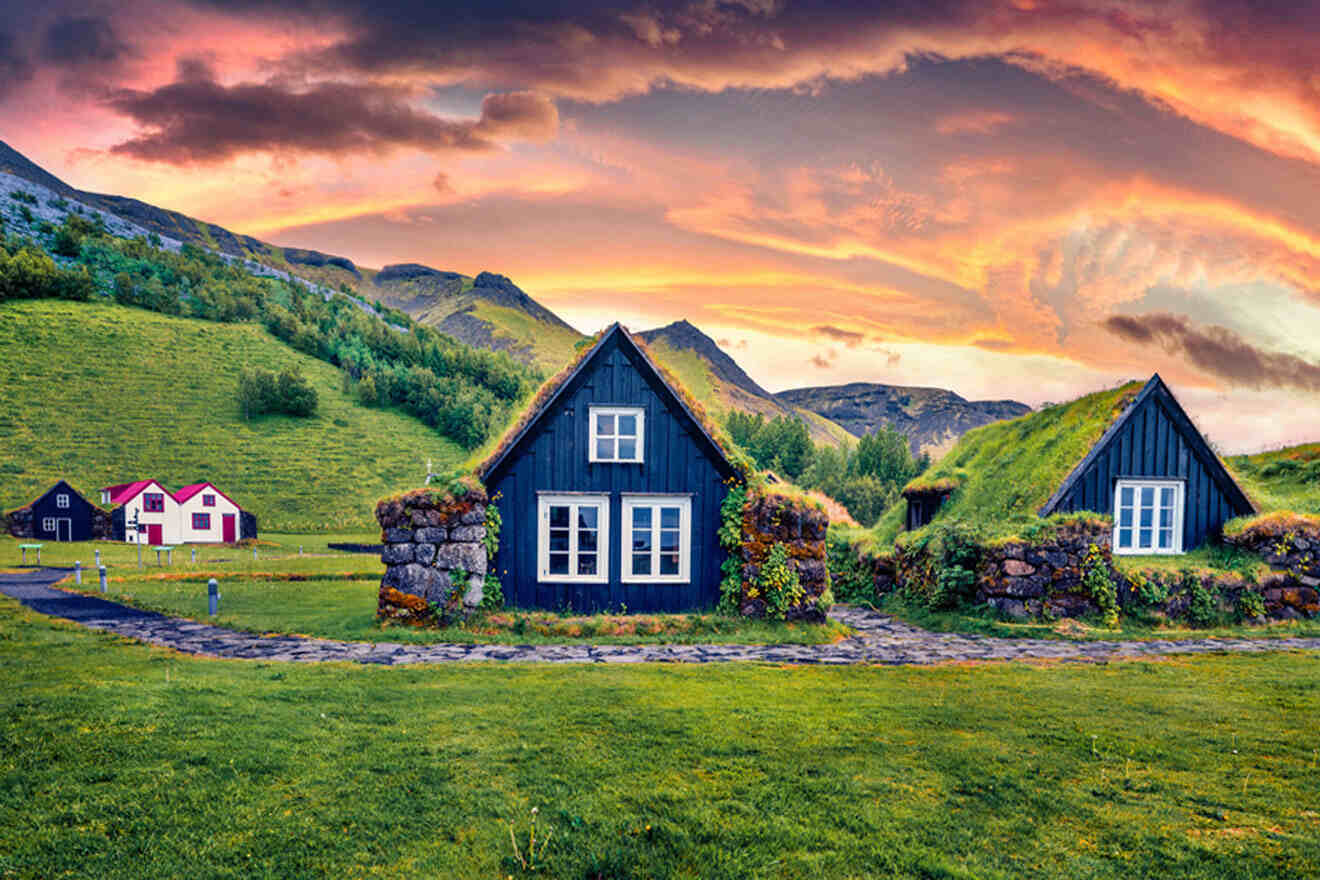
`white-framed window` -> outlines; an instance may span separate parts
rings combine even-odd
[[[1185,483],[1180,480],[1163,480],[1119,479],[1115,488],[1113,550],[1119,554],[1182,554]]]
[[[56,522],[55,518],[45,517],[42,521],[42,532],[54,532],[56,529]]]
[[[622,497],[622,581],[629,582],[687,583],[690,579],[691,532],[691,498],[686,496],[642,495],[630,496]]]
[[[609,496],[600,495],[543,494],[538,497],[538,580],[542,582],[607,582],[609,570],[608,545],[609,535]]]
[[[639,463],[644,460],[644,427],[645,413],[642,407],[605,407],[591,406],[589,410],[590,433],[589,442],[589,462],[620,462]]]
[[[60,509],[68,509],[70,505],[69,495],[65,493],[59,493],[56,498],[56,506]]]

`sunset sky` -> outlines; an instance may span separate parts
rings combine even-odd
[[[750,374],[771,389],[859,380],[947,387],[967,396],[1055,402],[1159,370],[1215,444],[1231,452],[1320,438],[1320,3],[904,2],[878,13],[873,5],[757,0],[740,2],[479,4],[451,10],[416,0],[13,3],[0,0],[0,138],[78,188],[129,195],[275,242],[343,254],[368,267],[408,261],[461,272],[499,271],[585,332],[618,318],[637,330],[685,317],[721,341]]]

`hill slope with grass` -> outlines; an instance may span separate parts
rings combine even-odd
[[[1259,510],[1290,510],[1298,513],[1320,514],[1320,443],[1310,443],[1252,455],[1241,455],[1228,458],[1227,464],[1242,488]]]
[[[723,413],[738,411],[754,414],[759,413],[769,419],[779,416],[794,416],[804,421],[813,442],[818,445],[839,445],[856,442],[857,438],[835,422],[810,410],[782,402],[755,382],[714,340],[686,320],[681,320],[668,325],[639,333],[651,354],[679,377],[691,393],[709,409]]]
[[[380,496],[417,485],[430,457],[437,472],[458,464],[466,453],[423,423],[393,410],[364,407],[343,390],[343,374],[328,363],[297,352],[254,324],[224,324],[167,316],[117,305],[41,300],[0,304],[0,473],[0,508],[8,510],[28,502],[62,476],[97,503],[101,486],[152,476],[172,488],[209,478],[258,516],[263,531],[343,531],[372,529],[374,503]],[[237,374],[241,368],[300,369],[317,391],[320,407],[313,418],[270,416],[242,421],[236,398]]]

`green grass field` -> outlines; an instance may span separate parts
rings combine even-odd
[[[0,598],[0,877],[549,877],[553,878],[1058,877],[1297,878],[1320,873],[1320,770],[1314,722],[1320,715],[1320,659],[1312,655],[1235,656],[1102,665],[1000,665],[927,669],[518,665],[385,668],[198,660],[40,618]],[[537,872],[523,871],[514,858],[508,827],[517,828],[523,850],[533,807],[542,837],[553,828]]]
[[[1311,443],[1248,456],[1233,456],[1226,461],[1242,487],[1261,511],[1288,510],[1299,513],[1320,514],[1320,443]]]
[[[467,457],[457,446],[413,418],[395,412],[362,407],[342,391],[342,379],[335,367],[296,352],[255,325],[229,325],[169,317],[115,305],[33,300],[0,306],[0,481],[0,506],[5,510],[27,503],[63,476],[96,503],[101,486],[152,476],[171,488],[208,478],[258,516],[261,531],[337,532],[372,528],[374,502],[383,495],[419,484],[429,457],[438,473]],[[317,416],[305,420],[275,415],[248,422],[241,420],[235,395],[238,370],[244,365],[276,370],[295,365],[315,384],[321,404]]]

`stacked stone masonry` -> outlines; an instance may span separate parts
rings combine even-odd
[[[764,617],[767,605],[763,599],[746,596],[747,586],[756,583],[771,548],[777,543],[784,545],[803,590],[803,597],[785,613],[786,619],[823,621],[825,614],[818,601],[829,587],[826,537],[829,515],[810,503],[775,494],[751,495],[743,511],[741,572],[744,589],[739,611],[745,616]]]
[[[382,617],[417,623],[471,613],[481,602],[487,569],[486,522],[487,496],[475,487],[458,496],[431,490],[417,490],[380,502],[375,513],[382,530],[382,560],[386,567],[379,594],[378,611]]]

